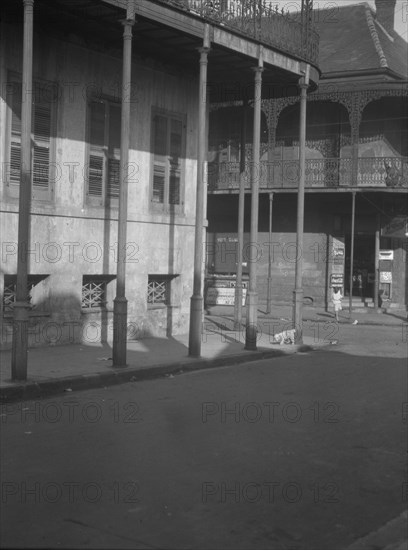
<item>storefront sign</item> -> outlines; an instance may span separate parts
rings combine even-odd
[[[339,262],[335,262],[332,266],[332,273],[341,274],[345,273],[344,272],[344,265],[343,261]]]
[[[235,288],[217,287],[211,287],[207,289],[206,302],[207,305],[235,305]],[[242,292],[242,305],[245,306],[246,295],[247,289],[243,287]]]
[[[344,243],[340,238],[336,237],[332,237],[332,253],[331,257],[333,261],[337,263],[344,260],[345,254]]]
[[[394,258],[394,250],[380,250],[379,253],[379,260],[393,260]]]
[[[344,280],[344,278],[343,273],[333,273],[332,272],[330,282],[331,280],[331,286],[343,286]]]
[[[388,272],[382,271],[380,273],[380,283],[391,283],[392,281],[392,272]]]

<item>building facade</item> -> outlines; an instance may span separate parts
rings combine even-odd
[[[291,302],[295,281],[295,263],[297,254],[302,256],[304,293],[308,303],[329,306],[332,286],[340,286],[356,306],[405,307],[408,299],[406,226],[408,211],[408,45],[393,29],[395,1],[383,3],[379,0],[376,13],[366,3],[317,11],[314,16],[320,37],[320,66],[322,73],[318,89],[307,94],[307,109],[304,238],[302,250],[296,249],[296,207],[299,178],[299,97],[294,95],[263,100],[261,134],[259,233],[257,243],[249,243],[250,182],[246,176],[245,227],[243,255],[244,277],[250,261],[258,262],[258,289],[261,301]],[[209,287],[217,279],[233,280],[237,255],[238,195],[240,176],[240,159],[245,156],[247,167],[251,162],[251,136],[244,118],[251,118],[251,106],[231,102],[225,106],[214,105],[210,114],[209,173],[207,268]],[[210,290],[208,306],[214,303],[216,292]]]
[[[116,290],[121,134],[122,58],[123,21],[131,3],[124,0],[4,1],[1,25],[0,75],[1,241],[2,347],[10,346],[15,302],[18,255],[25,246],[28,251],[29,345],[109,341],[112,336],[112,308]],[[200,0],[172,2],[164,1],[135,3],[136,19],[133,30],[130,102],[126,261],[126,294],[128,301],[128,338],[137,338],[147,335],[170,335],[188,331],[190,300],[193,290],[194,239],[196,223],[200,49],[209,45],[207,95],[215,102],[223,98],[231,80],[238,82],[240,89],[251,95],[254,85],[252,67],[259,63],[261,49],[264,77],[282,87],[296,84],[305,64],[310,64],[313,84],[317,82],[317,37],[310,29],[306,38],[297,30],[308,26],[277,12],[264,12],[259,19],[253,3],[228,3],[211,8]],[[19,205],[22,146],[22,107],[27,98],[32,101],[30,241],[18,243]],[[23,12],[29,4],[33,10],[33,76],[31,89],[23,90]],[[247,23],[259,21],[256,33]],[[280,27],[281,38],[271,31]]]

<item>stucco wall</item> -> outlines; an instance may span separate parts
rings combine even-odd
[[[127,243],[127,291],[129,318],[133,337],[151,334],[181,333],[187,330],[189,303],[192,291],[196,173],[196,146],[197,82],[148,66],[135,57],[132,69],[132,89],[129,160],[131,168],[129,188]],[[54,136],[56,173],[51,200],[44,202],[32,201],[30,259],[29,273],[50,275],[37,286],[33,295],[34,310],[44,315],[32,319],[33,326],[43,327],[52,322],[58,323],[63,335],[55,343],[80,340],[84,333],[83,326],[90,321],[103,324],[99,334],[109,337],[111,312],[86,314],[81,308],[82,276],[86,274],[116,274],[117,208],[91,206],[87,203],[85,189],[87,93],[117,98],[121,83],[122,59],[73,44],[35,35],[33,76],[58,84],[58,100],[56,106],[56,131]],[[151,162],[151,107],[186,115],[185,133],[186,151],[184,169],[184,204],[182,214],[155,213],[151,209],[150,194]],[[1,167],[8,161],[7,123],[10,112],[5,98],[9,71],[22,73],[22,33],[20,28],[3,25],[0,77],[2,82],[0,110],[1,124],[0,147]],[[18,200],[9,197],[3,169],[0,191],[1,198],[2,274],[16,274],[17,248]],[[153,310],[147,308],[147,282],[149,274],[173,274],[171,308],[163,307]],[[112,310],[112,300],[115,294],[115,280],[108,285],[108,310]],[[74,329],[63,325],[71,322],[79,323]]]

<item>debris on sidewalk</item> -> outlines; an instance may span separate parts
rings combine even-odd
[[[358,320],[354,320],[352,324],[355,325],[359,324],[358,323]]]

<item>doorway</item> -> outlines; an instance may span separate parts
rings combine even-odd
[[[353,283],[353,297],[359,297],[363,300],[367,298],[374,298],[375,259],[375,237],[371,234],[355,234],[354,239]],[[350,296],[350,283],[349,279],[351,258],[351,236],[349,233],[345,238],[345,295]]]

